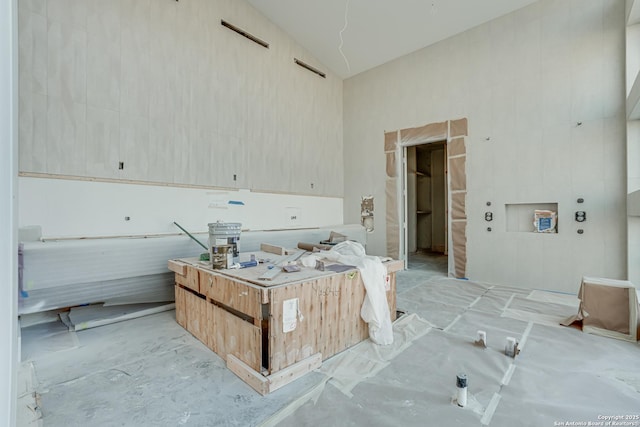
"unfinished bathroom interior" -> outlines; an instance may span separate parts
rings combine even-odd
[[[640,231],[640,2],[632,0],[436,0],[427,2],[258,0],[0,0],[0,186],[1,268],[0,426],[159,426],[442,425],[481,426],[640,425],[639,323]]]

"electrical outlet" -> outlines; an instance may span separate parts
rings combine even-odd
[[[286,207],[285,212],[284,211],[286,224],[290,226],[298,225],[300,223],[301,217],[301,209],[297,207]]]

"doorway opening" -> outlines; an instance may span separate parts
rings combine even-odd
[[[386,207],[386,242],[387,256],[405,261],[405,267],[408,267],[409,250],[408,245],[407,169],[407,150],[411,147],[432,143],[440,143],[446,146],[444,152],[446,193],[447,199],[445,211],[447,220],[446,225],[445,253],[448,257],[447,276],[466,279],[467,250],[466,181],[466,145],[465,140],[468,134],[467,118],[458,119],[432,123],[419,127],[402,129],[384,133],[384,149],[386,160],[386,180],[385,185]]]
[[[407,247],[408,268],[413,269],[429,270],[447,276],[448,266],[448,224],[447,211],[448,199],[447,176],[447,147],[446,140],[405,147],[404,154],[406,162],[405,172],[406,194],[405,202],[406,222],[405,239]]]

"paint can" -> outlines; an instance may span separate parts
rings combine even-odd
[[[456,400],[459,407],[465,407],[467,403],[467,378],[466,374],[462,373],[457,375],[456,380],[457,394],[457,398]]]
[[[223,246],[230,245],[232,249],[231,253],[232,257],[232,260],[237,259],[239,255],[238,248],[238,241],[240,240],[241,228],[241,223],[226,223],[218,220],[217,222],[208,224],[209,230],[209,247],[218,246],[218,247]],[[228,265],[230,266],[233,262]]]

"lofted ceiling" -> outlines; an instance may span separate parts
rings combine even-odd
[[[347,78],[382,64],[531,4],[537,0],[247,0],[256,8],[315,56],[325,66],[342,78]],[[344,58],[339,50],[341,43]]]

